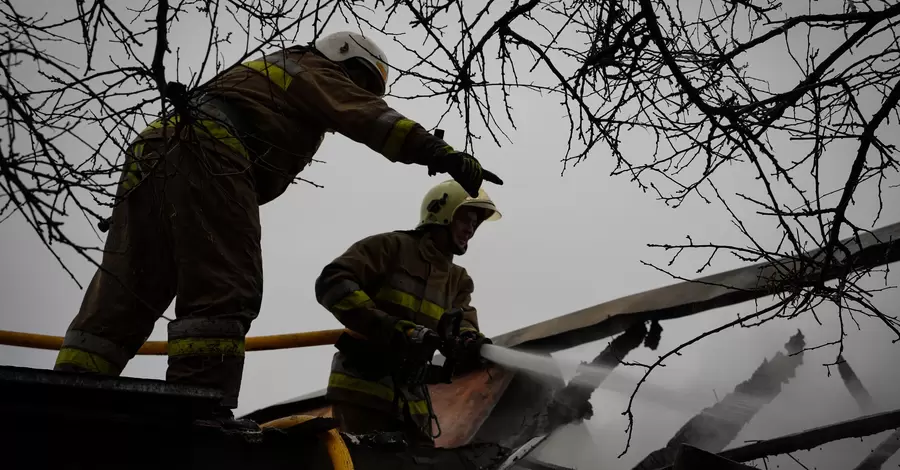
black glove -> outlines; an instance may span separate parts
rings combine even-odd
[[[407,343],[412,346],[426,351],[430,351],[429,357],[433,356],[435,351],[442,345],[442,338],[434,331],[418,324],[415,328],[410,329],[407,333]]]
[[[425,363],[431,360],[436,350],[441,346],[442,342],[441,338],[435,331],[420,325],[404,320],[397,322],[394,328],[396,335],[393,343],[395,354],[401,356],[402,360],[407,363]]]
[[[443,344],[440,336],[432,330],[420,325],[416,325],[411,328],[404,328],[405,344],[403,349],[400,353],[398,368],[394,379],[406,383],[426,383],[428,376],[428,365],[434,357],[435,351]]]
[[[473,156],[464,152],[451,151],[443,155],[439,155],[434,157],[428,166],[430,176],[440,173],[447,173],[463,187],[472,197],[476,197],[483,181],[491,182],[495,184],[502,185],[503,181],[493,173],[483,169],[477,159]]]
[[[457,350],[458,371],[463,372],[473,370],[479,368],[487,362],[482,357],[480,351],[484,344],[492,344],[492,341],[488,338],[479,334],[474,331],[468,330],[459,334],[457,338],[458,349]]]

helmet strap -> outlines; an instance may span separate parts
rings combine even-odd
[[[467,250],[457,244],[452,235],[449,225],[435,224],[429,224],[419,227],[417,230],[430,234],[436,245],[440,250],[452,256],[455,255],[463,255]]]
[[[460,246],[456,241],[453,235],[451,230],[450,225],[441,225],[447,245],[452,255],[461,256],[465,254],[467,250],[467,247]]]

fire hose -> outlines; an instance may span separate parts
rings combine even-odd
[[[332,329],[298,333],[252,337],[247,338],[245,350],[252,351],[273,350],[328,345],[333,345],[341,334],[348,330],[342,329]],[[4,345],[49,350],[59,350],[63,343],[64,338],[59,336],[37,334],[0,330],[0,345]],[[146,341],[137,353],[139,355],[166,355],[168,342],[164,341]]]
[[[335,344],[342,333],[346,332],[352,336],[359,336],[345,329],[334,329],[288,334],[252,337],[246,339],[246,351],[255,351],[297,348]],[[519,370],[524,369],[533,374],[556,377],[559,372],[557,360],[548,356],[544,357],[533,356],[529,365],[524,366],[516,355],[523,354],[514,350],[492,345],[484,345],[481,349],[481,355],[484,359],[501,366]],[[693,409],[698,405],[695,393],[676,392],[643,382],[641,397],[671,409]],[[14,346],[50,350],[60,350],[64,337],[0,330],[0,345]],[[136,354],[143,355],[166,355],[167,341],[147,341]],[[607,379],[598,387],[623,394],[628,392],[627,388],[634,385],[634,379],[628,379],[616,381]],[[609,371],[599,370],[592,371],[590,366],[579,364],[579,367],[589,371],[591,375],[605,376]],[[591,388],[598,388],[591,383]]]

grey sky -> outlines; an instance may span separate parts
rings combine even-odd
[[[614,166],[603,148],[593,152],[588,160],[559,177],[568,124],[558,98],[516,91],[513,114],[519,129],[507,128],[514,143],[495,149],[484,132],[474,152],[484,166],[504,178],[505,186],[484,186],[505,216],[501,221],[482,226],[465,256],[457,259],[476,280],[474,299],[483,332],[495,335],[612,299],[674,282],[669,276],[641,264],[641,260],[664,266],[670,255],[645,247],[649,243],[681,242],[689,234],[697,241],[746,245],[720,206],[693,199],[674,210],[638,189],[627,177],[608,177]],[[314,164],[300,175],[325,186],[322,190],[300,182],[262,210],[265,290],[262,312],[250,331],[251,336],[336,328],[341,325],[315,301],[312,285],[323,266],[359,238],[379,232],[409,228],[416,223],[422,194],[447,175],[429,178],[422,167],[391,164],[367,148],[339,135],[328,135],[316,158],[327,162]],[[771,323],[758,328],[725,331],[694,346],[652,375],[650,383],[708,395],[708,406],[746,378],[766,358],[771,358],[799,327],[810,346],[835,340],[838,330],[834,307],[823,307],[821,327],[811,317]],[[0,225],[0,303],[0,329],[62,336],[83,295],[17,215]],[[835,372],[830,378],[821,364],[834,361],[835,348],[808,352],[795,380],[745,428],[735,443],[771,437],[856,416],[860,413]],[[696,410],[667,410],[642,403],[636,410],[636,429],[630,453],[617,460],[625,441],[624,398],[600,390],[592,397],[596,416],[586,425],[595,439],[593,445],[557,446],[557,455],[602,465],[595,468],[627,468],[664,443]],[[333,348],[315,348],[248,353],[239,414],[325,387]],[[849,327],[845,355],[882,408],[900,407],[900,353],[890,334],[875,320],[864,318],[861,332]],[[631,359],[649,361],[697,334],[755,309],[750,303],[666,322],[658,352],[639,349]],[[880,438],[838,443],[795,456],[812,468],[845,468],[856,464]],[[774,48],[748,58],[758,72],[784,88],[797,82],[792,62]],[[206,29],[184,21],[172,35],[173,44],[181,47],[181,70],[187,70],[206,39]],[[445,108],[441,99],[407,101],[388,98],[392,107],[431,128]],[[0,346],[0,364],[51,368],[56,352]],[[732,202],[734,193],[760,194],[745,165],[722,170],[716,181]],[[855,143],[832,148],[822,186],[834,190],[843,184]],[[163,378],[166,358],[137,356],[126,368],[124,376]],[[871,185],[861,189],[850,219],[869,228],[876,210]],[[745,204],[739,213],[763,242],[771,247],[778,240],[771,221],[760,222]],[[406,66],[413,58],[394,43],[366,30],[386,51],[391,61]],[[558,353],[563,358],[588,361],[606,345],[606,340]],[[690,278],[709,254],[689,253],[671,269]],[[80,283],[88,284],[94,267],[69,253],[65,259]],[[461,147],[462,121],[452,112],[443,124],[448,142]],[[68,230],[94,245],[102,245],[82,218],[74,218]],[[875,293],[873,302],[890,314],[896,314],[897,293]],[[58,8],[54,1],[15,0],[19,12]],[[649,156],[652,140],[630,137],[628,153]],[[900,221],[900,209],[888,202],[876,227]],[[721,257],[705,275],[743,265],[740,261]],[[403,94],[420,92],[418,82],[408,78],[393,91]],[[799,145],[779,140],[777,150],[789,156],[799,151]],[[165,340],[165,320],[160,320],[150,339]],[[771,460],[785,468],[800,468],[786,457]],[[869,279],[872,288],[884,287],[884,277]],[[887,191],[885,201],[897,201],[898,188]],[[234,61],[242,47],[233,47],[225,62]],[[532,75],[547,81],[546,70],[538,67]],[[888,173],[888,185],[900,182],[896,173]],[[891,272],[887,284],[895,286],[900,278]],[[422,35],[419,31],[407,43],[412,48]],[[85,131],[81,137],[89,140],[100,135]],[[327,31],[342,29],[337,18]],[[870,115],[877,103],[863,103]],[[168,57],[170,73],[175,69],[174,57]],[[107,44],[101,57],[116,50]],[[828,41],[816,43],[827,51]]]

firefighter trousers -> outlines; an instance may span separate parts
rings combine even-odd
[[[168,358],[167,381],[218,388],[224,392],[223,407],[237,408],[244,361],[244,340],[252,322],[258,315],[262,297],[261,231],[257,196],[249,160],[219,143],[198,138],[148,141],[133,161],[138,163],[140,182],[127,190],[121,183],[118,192],[120,201],[114,208],[102,260],[86,291],[79,311],[69,327],[54,369],[117,376],[150,335],[156,322],[175,298],[175,319],[168,324]],[[126,168],[121,181],[137,180]]]

